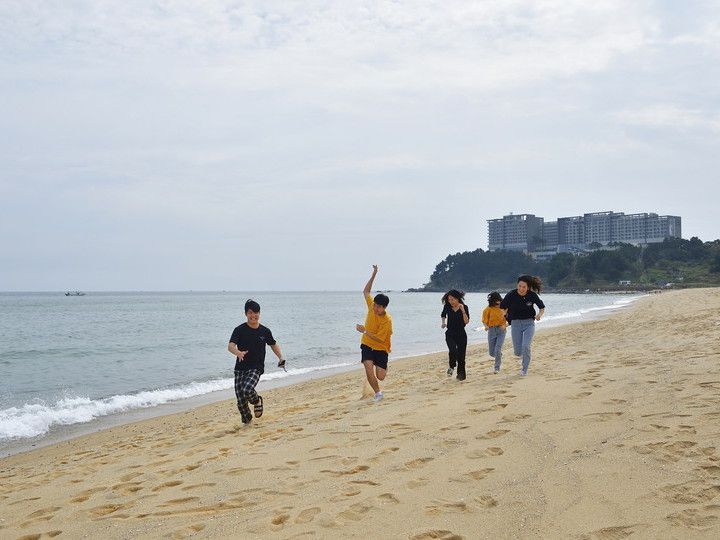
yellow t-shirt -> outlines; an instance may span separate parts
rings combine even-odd
[[[373,297],[366,294],[366,302],[368,307],[368,311],[364,325],[367,332],[371,333],[381,339],[381,341],[377,341],[364,334],[362,336],[361,343],[375,350],[382,350],[389,353],[391,351],[392,319],[389,313],[386,312],[383,316],[376,315],[373,311]]]
[[[498,307],[494,306],[489,306],[483,310],[482,319],[483,324],[489,327],[500,326],[506,327],[507,323],[503,313],[503,310]]]

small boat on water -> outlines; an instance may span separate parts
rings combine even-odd
[[[65,294],[65,296],[85,296],[86,293],[85,293],[81,291],[67,291]]]

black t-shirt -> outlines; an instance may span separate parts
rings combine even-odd
[[[500,304],[500,308],[507,309],[507,316],[508,320],[514,320],[534,318],[536,314],[534,305],[541,309],[545,309],[545,305],[536,293],[529,290],[525,296],[521,296],[515,289],[507,293]]]
[[[463,333],[466,326],[464,320],[461,310],[454,311],[447,302],[445,303],[440,317],[447,317],[447,331],[451,333]],[[461,303],[461,307],[464,309],[469,318],[469,307]]]
[[[255,369],[264,372],[264,364],[266,352],[266,345],[275,345],[276,342],[272,335],[271,330],[261,324],[258,328],[252,328],[246,323],[244,323],[235,328],[229,341],[236,344],[240,351],[247,351],[242,361],[238,358],[236,359],[235,370],[238,371]]]

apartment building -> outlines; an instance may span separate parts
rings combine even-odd
[[[507,215],[502,218],[488,220],[488,247],[490,251],[503,250],[515,250],[529,252],[537,251],[576,252],[583,251],[591,245],[605,245],[615,242],[620,242],[641,245],[660,242],[669,237],[681,237],[681,218],[677,216],[662,216],[652,213],[625,214],[621,212],[608,211],[604,212],[587,213],[580,216],[561,217],[554,221],[545,222],[544,218],[530,214]]]

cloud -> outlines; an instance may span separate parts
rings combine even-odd
[[[708,111],[693,109],[686,109],[670,104],[645,107],[640,109],[618,111],[613,115],[620,121],[629,125],[656,128],[669,128],[679,130],[702,130],[720,134],[720,113],[713,111]]]
[[[645,45],[657,31],[657,21],[638,7],[617,0],[601,3],[545,1],[471,2],[301,2],[202,2],[172,1],[37,3],[22,0],[3,2],[0,12],[0,38],[6,63],[26,64],[43,63],[51,70],[97,73],[98,68],[121,67],[121,71],[152,72],[161,61],[173,81],[200,87],[226,86],[235,90],[256,91],[281,88],[293,95],[308,88],[351,92],[361,88],[382,92],[445,89],[468,90],[491,90],[556,77],[605,69],[612,61]]]

